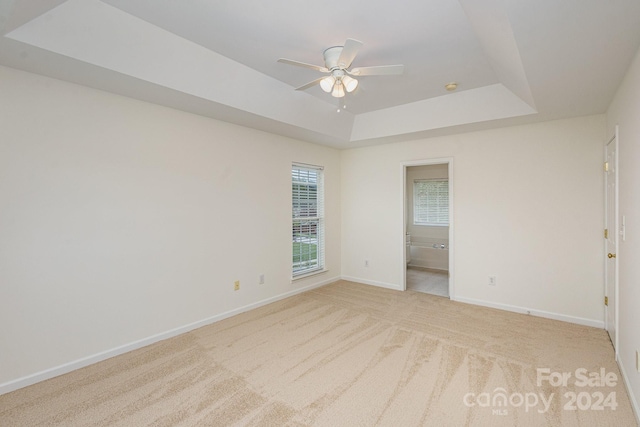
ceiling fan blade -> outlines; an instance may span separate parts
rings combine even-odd
[[[348,72],[350,74],[354,76],[362,76],[385,75],[398,75],[403,74],[404,70],[404,65],[388,65],[384,66],[375,66],[355,68]]]
[[[315,65],[302,62],[283,58],[281,58],[277,60],[279,62],[291,65],[307,68],[322,72],[329,72],[329,70],[325,67]]]
[[[349,68],[351,65],[360,48],[362,47],[363,43],[359,41],[352,39],[346,39],[345,43],[337,63],[342,68]]]
[[[321,77],[300,87],[299,87],[294,90],[305,90],[311,87],[319,84],[321,80],[325,78],[326,77]]]

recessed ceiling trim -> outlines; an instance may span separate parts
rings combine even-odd
[[[506,9],[504,0],[485,0],[481,3],[476,0],[459,0],[464,11],[498,78],[500,82],[532,107],[537,108],[526,76],[517,44]]]
[[[573,0],[541,0],[534,2],[511,2],[507,0],[407,0],[400,9],[381,0],[373,0],[371,7],[358,11],[359,21],[346,12],[337,17],[329,11],[345,6],[337,0],[327,0],[329,4],[295,4],[282,0],[266,3],[259,0],[236,2],[160,2],[151,0],[0,0],[0,64],[280,135],[343,148],[457,132],[461,130],[603,113],[640,43],[640,3],[636,0],[622,0],[608,3]],[[363,66],[402,61],[407,69],[405,75],[366,80],[347,101],[348,109],[336,115],[337,103],[316,87],[302,93],[291,90],[314,76],[310,71],[291,73],[274,60],[285,55],[313,63],[327,45],[340,43],[349,35],[368,41],[360,57]],[[458,91],[442,96],[445,81],[460,81]],[[392,31],[382,35],[377,29],[388,26]]]
[[[356,116],[350,141],[356,141],[388,136],[406,134],[466,124],[514,117],[535,114],[537,111],[501,84],[496,84],[476,89],[453,93],[438,97],[377,111],[361,114]]]
[[[97,0],[70,0],[65,3],[25,24],[8,34],[8,38],[171,89],[284,123],[344,140],[348,139],[354,116],[347,111],[336,119],[334,106],[304,93],[291,93],[288,85],[229,59],[219,54]],[[284,91],[287,99],[282,100]]]

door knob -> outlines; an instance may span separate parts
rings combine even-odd
[[[608,258],[616,258],[616,254],[608,253]]]

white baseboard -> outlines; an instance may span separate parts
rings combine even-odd
[[[628,377],[624,368],[624,365],[620,361],[619,356],[616,361],[617,361],[618,366],[622,375],[624,384],[631,403],[632,408],[637,422],[640,426],[640,406],[638,402],[637,398],[634,394]]]
[[[499,309],[502,310],[541,317],[561,321],[604,329],[604,321],[576,317],[529,308],[510,305],[468,298],[457,297],[451,299],[456,301],[475,305]]]
[[[90,365],[152,344],[173,337],[236,315],[322,286],[338,281],[341,277],[335,277],[326,280],[281,294],[241,307],[180,327],[95,354],[13,380],[0,384],[0,395],[8,393],[33,384],[59,376]]]
[[[496,303],[482,300],[478,300],[469,298],[451,297],[451,300],[470,304],[498,309],[513,312],[556,320],[604,329],[604,321],[600,321],[554,313],[523,307],[514,306],[506,304]],[[397,285],[349,276],[342,276],[343,280],[366,284],[396,290],[403,290]]]
[[[48,369],[26,376],[0,384],[0,395],[73,371],[127,352],[135,350],[160,341],[170,338],[233,316],[312,289],[332,283],[341,279],[394,290],[402,290],[399,285],[348,276],[330,278],[323,281],[284,293],[186,325],[127,344]],[[573,323],[604,329],[604,322],[520,307],[467,298],[454,298],[455,301],[493,308]],[[637,402],[629,390],[636,417],[639,412]],[[628,381],[622,365],[619,365],[629,391]]]
[[[376,281],[360,278],[349,276],[342,276],[341,279],[344,280],[359,283],[380,287],[395,290],[403,290],[400,286],[393,284]]]

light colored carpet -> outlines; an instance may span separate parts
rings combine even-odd
[[[406,273],[406,288],[413,291],[422,292],[445,297],[449,297],[449,276],[447,271],[435,270],[416,267],[408,267]]]
[[[0,396],[0,425],[5,426],[333,426],[632,426],[636,424],[606,333],[602,330],[453,302],[447,299],[410,291],[401,292],[342,281],[265,306],[180,336],[5,395]],[[581,367],[591,372],[605,371],[617,377],[616,386],[577,387],[573,376],[566,385],[536,384],[536,368],[549,368],[551,372],[574,372]],[[565,393],[587,393],[595,402],[598,392],[616,395],[617,410],[566,409]],[[524,397],[532,401],[533,392],[551,400],[546,412],[542,403],[525,410]],[[486,396],[490,402],[502,392],[509,398],[505,404],[482,405]]]

